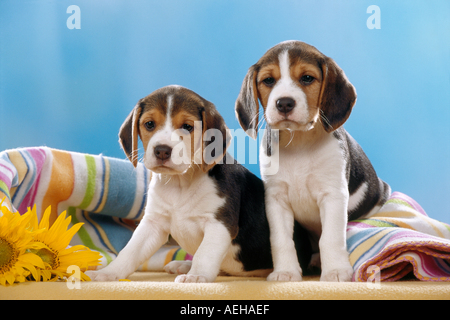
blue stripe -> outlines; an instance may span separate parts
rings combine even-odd
[[[118,159],[109,158],[110,170],[110,176],[108,188],[108,194],[105,205],[101,213],[107,215],[114,216],[122,218],[126,218],[132,208],[136,194],[137,178],[137,173],[131,162]]]
[[[105,187],[106,168],[104,157],[100,157],[102,161],[102,167],[101,169],[103,173],[102,176],[102,182],[100,186],[97,186],[101,188],[101,193],[97,204],[93,210],[92,211],[92,212],[96,212],[101,204],[103,199]],[[97,170],[98,172],[98,169]]]
[[[95,214],[90,214],[89,212],[83,211],[83,215],[86,222],[90,224],[95,231],[103,247],[109,250],[111,249],[106,243],[103,238],[96,226],[91,223],[86,219],[86,215],[100,226],[106,235],[109,241],[116,251],[117,253],[121,251],[129,241],[133,233],[133,231],[126,228],[116,222],[113,217],[103,215]]]
[[[402,230],[392,229],[385,235],[380,239],[368,250],[362,255],[360,256],[356,262],[355,261],[354,267],[360,265],[360,261],[362,263],[368,260],[381,250],[394,234]],[[382,231],[381,229],[380,232]]]
[[[17,188],[15,193],[13,197],[12,196],[12,201],[14,204],[14,206],[19,207],[21,203],[24,199],[30,190],[35,181],[36,177],[36,163],[35,164],[33,157],[25,150],[21,150],[23,151],[19,151],[26,164],[26,169],[27,169],[22,182]],[[24,193],[23,191],[23,195],[21,199],[16,199],[16,198],[21,192],[21,191],[24,187],[25,191]],[[26,184],[24,182],[29,178],[30,183]],[[28,178],[28,176],[31,172],[32,176]],[[34,168],[35,170],[31,170]]]
[[[366,229],[359,229],[358,233],[354,235],[347,239],[347,249],[350,253],[354,251],[354,249],[367,239],[372,237],[383,230],[379,230],[381,228],[370,228]]]
[[[142,213],[145,208],[146,203],[147,199],[148,181],[147,182],[148,176],[148,172],[145,166],[142,165],[142,169],[144,172],[144,177],[143,181],[144,185],[142,200],[138,213],[131,219],[136,220],[142,215]]]

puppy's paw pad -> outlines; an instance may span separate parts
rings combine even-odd
[[[267,281],[302,281],[302,275],[298,272],[292,272],[283,271],[279,272],[273,272],[267,277]]]
[[[320,281],[331,282],[347,282],[351,281],[353,274],[353,268],[345,268],[341,269],[336,269],[326,272],[322,271],[322,275],[321,276]]]
[[[109,274],[99,271],[86,271],[85,273],[91,280],[92,281],[102,282],[111,281],[117,281],[121,278],[120,277],[114,274]]]
[[[192,263],[191,261],[171,261],[164,267],[164,271],[170,274],[178,274],[178,275],[182,274],[186,274],[190,271]]]
[[[175,282],[178,283],[205,283],[209,282],[206,277],[199,275],[191,275],[185,274],[187,275],[180,275],[176,277]]]

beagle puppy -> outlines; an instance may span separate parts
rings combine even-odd
[[[374,214],[390,195],[390,187],[377,176],[369,160],[359,145],[342,127],[349,116],[356,100],[356,91],[344,73],[334,61],[320,52],[314,47],[299,41],[285,41],[271,48],[249,69],[236,102],[235,111],[241,126],[251,137],[256,137],[259,117],[259,100],[263,108],[267,126],[260,154],[261,163],[267,163],[269,158],[278,159],[279,163],[278,173],[269,172],[261,165],[261,173],[266,192],[266,210],[270,228],[270,236],[274,266],[274,271],[268,276],[268,280],[289,281],[301,281],[302,269],[296,258],[296,250],[292,236],[294,221],[298,222],[308,230],[315,252],[320,251],[321,281],[350,281],[353,273],[349,260],[346,244],[346,225],[348,220]]]
[[[268,223],[265,212],[264,186],[262,181],[241,165],[236,163],[226,151],[231,138],[225,122],[213,104],[192,91],[180,86],[169,86],[157,90],[139,101],[120,129],[120,142],[129,160],[136,166],[138,159],[138,135],[142,141],[144,149],[144,164],[152,173],[144,216],[128,243],[115,259],[105,268],[98,271],[86,272],[93,281],[111,281],[126,278],[155,253],[168,239],[169,233],[193,258],[193,263],[174,261],[165,266],[166,272],[178,274],[174,282],[213,282],[220,272],[231,275],[244,276],[266,276],[272,271],[272,262]],[[297,225],[296,237],[303,237],[304,251],[308,253],[307,232]],[[300,262],[306,265],[309,256]]]

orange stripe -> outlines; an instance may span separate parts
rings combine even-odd
[[[59,203],[68,199],[72,194],[74,187],[74,175],[73,162],[70,153],[57,150],[51,150],[53,156],[51,177],[47,191],[43,199],[42,206],[42,211],[43,213],[48,206],[51,206],[50,225],[56,220],[58,215],[57,208]]]
[[[166,253],[165,263],[164,261],[164,266],[168,264],[168,263],[172,261],[173,257],[173,256],[175,253],[179,248],[174,248],[170,250],[169,250],[167,254]]]
[[[438,227],[435,226],[430,218],[422,215],[423,214],[418,214],[405,211],[394,211],[390,212],[383,212],[378,215],[385,215],[385,219],[380,217],[376,219],[383,219],[387,221],[388,221],[389,218],[393,218],[396,222],[392,222],[398,225],[399,227],[408,228],[413,230],[417,230],[413,228],[413,227],[406,223],[407,219],[411,218],[415,218],[428,225],[435,231],[437,236],[445,238],[445,237]],[[402,219],[406,222],[400,222],[401,218],[405,218],[406,219]]]

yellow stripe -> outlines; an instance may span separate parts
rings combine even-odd
[[[104,170],[105,174],[105,181],[103,182],[103,186],[104,190],[102,199],[100,204],[98,208],[95,212],[97,213],[102,211],[106,203],[109,190],[110,172],[110,164],[108,159],[106,158],[104,158],[105,162],[105,166],[103,170]]]
[[[9,151],[8,154],[10,160],[14,165],[17,171],[18,175],[18,185],[21,185],[27,172],[28,168],[28,167],[20,152],[16,151]],[[17,189],[17,187],[13,187],[9,190],[10,194],[11,199],[12,199]]]
[[[445,237],[438,227],[437,227],[432,223],[432,219],[423,215],[419,213],[413,213],[406,211],[394,211],[390,212],[383,212],[379,214],[373,216],[370,218],[373,218],[378,215],[380,215],[379,219],[392,217],[403,218],[416,218],[428,224],[435,232],[438,237],[442,237],[445,238]],[[418,231],[422,231],[409,226],[406,223],[407,228],[412,229]],[[396,224],[400,226],[397,222]]]
[[[89,215],[89,213],[85,211],[83,211],[83,217],[94,226],[99,233],[106,246],[107,246],[110,251],[116,254],[118,254],[118,253],[114,247],[110,242],[105,232],[101,226],[93,220],[91,218]]]
[[[392,229],[388,228],[386,228],[386,229],[371,237],[364,242],[359,245],[358,246],[358,247],[353,250],[349,257],[351,265],[353,266],[362,255],[375,245],[376,241],[377,242],[384,236],[388,233],[392,231]]]
[[[175,253],[179,248],[174,248],[170,250],[169,250],[167,254],[166,253],[166,257],[164,262],[164,266],[168,264],[168,263],[172,261],[173,257],[173,256]]]

